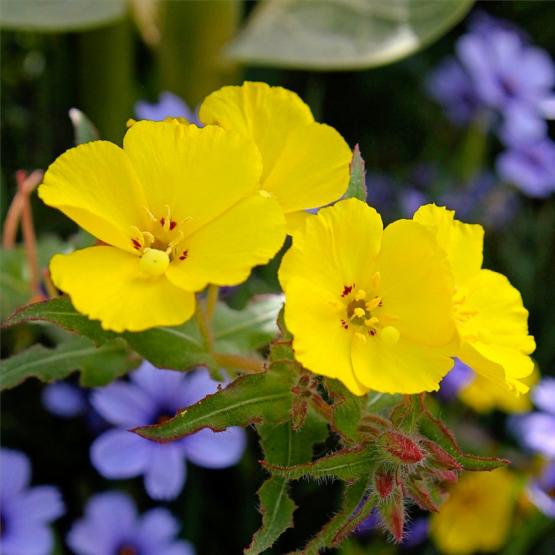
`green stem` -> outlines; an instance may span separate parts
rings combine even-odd
[[[258,359],[233,354],[213,353],[212,356],[215,361],[221,366],[227,368],[236,369],[249,374],[260,373],[265,370],[264,362]]]
[[[209,325],[212,320],[217,303],[219,295],[219,287],[211,284],[208,288],[207,292],[206,305],[206,318]]]
[[[195,310],[195,317],[199,330],[204,341],[206,347],[209,352],[211,352],[213,347],[213,335],[207,319],[205,311],[202,303],[197,300]]]

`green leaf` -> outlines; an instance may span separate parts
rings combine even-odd
[[[256,7],[246,26],[228,48],[228,53],[231,58],[250,65],[258,65],[321,70],[348,70],[369,68],[394,62],[414,53],[440,36],[462,19],[472,4],[473,0],[451,0],[442,2],[435,0],[269,0]]]
[[[2,0],[2,8],[0,12],[0,27],[8,29],[27,30],[54,32],[83,30],[106,25],[123,18],[126,12],[126,5],[124,0]]]
[[[325,440],[327,436],[327,424],[313,413],[309,413],[302,428],[295,432],[289,422],[278,424],[264,424],[257,426],[261,444],[266,461],[287,466],[309,461],[312,459],[313,446]],[[245,555],[255,555],[271,547],[284,531],[293,526],[293,514],[296,508],[295,504],[288,495],[288,480],[283,477],[271,476],[261,487],[258,492],[260,502],[259,509],[262,515],[262,526],[255,534],[250,545],[245,551]]]
[[[290,466],[275,465],[264,461],[262,463],[265,468],[276,475],[285,477],[291,480],[299,479],[305,477],[319,480],[324,478],[337,479],[348,481],[356,481],[368,476],[376,461],[376,453],[373,447],[356,446],[354,447],[342,449],[331,454],[320,458],[313,462]]]
[[[349,443],[358,443],[361,438],[358,428],[366,401],[366,396],[356,396],[349,391],[340,381],[333,379],[327,378],[323,381],[332,401],[332,428],[340,435],[344,442]]]
[[[85,114],[80,110],[76,108],[71,108],[69,111],[69,116],[74,129],[74,141],[75,145],[81,144],[99,139],[99,133],[93,124]]]
[[[366,202],[367,196],[366,182],[365,178],[366,176],[365,163],[360,152],[358,143],[353,150],[353,156],[350,167],[350,179],[347,191],[344,198],[355,198],[364,202]]]
[[[348,525],[352,518],[352,516],[365,500],[367,489],[368,479],[362,479],[350,484],[346,485],[344,491],[340,509],[307,544],[300,553],[304,555],[317,555],[325,549],[334,545],[336,536],[340,533],[343,528]]]
[[[33,295],[29,283],[29,271],[24,249],[21,245],[11,249],[0,249],[1,260],[0,269],[0,318],[4,319],[14,310],[29,301]],[[37,254],[40,268],[45,268],[53,254],[64,250],[65,244],[59,239],[53,236],[46,235],[37,241]]]
[[[41,345],[37,345],[0,362],[0,390],[12,388],[18,385],[27,379],[33,377],[45,382],[50,382],[64,378],[76,370],[81,371],[81,385],[92,387],[105,385],[124,373],[136,364],[127,351],[124,343],[120,338],[110,341],[99,347],[87,338],[81,337],[72,337],[51,350]]]

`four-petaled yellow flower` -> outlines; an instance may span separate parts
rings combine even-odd
[[[441,507],[439,512],[432,515],[430,522],[430,535],[441,551],[447,555],[469,555],[476,552],[495,552],[502,548],[508,537],[519,486],[517,477],[504,467],[490,472],[476,472],[463,475],[450,491],[448,499]]]
[[[255,142],[262,156],[263,166],[261,188],[274,196],[280,204],[286,216],[289,231],[298,227],[306,217],[304,210],[325,205],[340,198],[346,191],[349,180],[349,167],[352,156],[350,149],[339,133],[328,125],[316,123],[309,108],[295,93],[280,87],[271,87],[264,83],[246,82],[241,86],[227,86],[209,95],[200,106],[199,119],[205,124],[213,124],[237,131]]]
[[[56,207],[105,244],[54,257],[50,266],[52,279],[56,286],[69,295],[76,309],[101,323],[105,329],[138,331],[155,326],[180,324],[192,316],[195,305],[195,293],[210,283],[220,285],[238,284],[247,278],[253,266],[267,262],[281,246],[285,236],[285,221],[279,203],[258,191],[263,162],[254,143],[237,133],[214,126],[202,128],[177,122],[155,122],[141,121],[133,125],[126,134],[123,149],[107,141],[97,141],[78,146],[62,155],[48,168],[38,194],[46,204]]]
[[[382,220],[376,211],[361,201],[350,199],[320,210],[318,214],[307,221],[303,229],[294,235],[292,248],[284,255],[278,278],[286,294],[285,321],[294,338],[293,345],[296,357],[308,369],[318,374],[340,379],[354,394],[361,395],[371,389],[383,392],[409,394],[438,389],[439,382],[452,366],[453,340],[456,336],[452,312],[453,284],[446,258],[432,234],[422,225],[410,220],[400,220],[383,229]]]
[[[507,387],[521,393],[527,392],[529,388],[523,380],[533,372],[534,364],[530,356],[535,348],[534,339],[528,333],[527,321],[528,313],[524,307],[520,293],[512,286],[504,275],[482,268],[484,231],[480,225],[466,224],[454,219],[454,212],[431,204],[418,208],[413,220],[425,226],[436,236],[439,244],[446,254],[451,265],[455,287],[454,304],[456,324],[461,341],[458,357],[479,374],[503,387]]]

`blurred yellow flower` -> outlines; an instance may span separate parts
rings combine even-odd
[[[530,390],[526,393],[520,394],[513,390],[501,387],[497,383],[481,376],[476,373],[469,383],[462,387],[458,394],[461,400],[477,412],[486,413],[495,409],[510,413],[519,413],[526,412],[532,409],[532,404],[530,400]],[[539,381],[540,375],[536,365],[533,372],[521,381],[529,387],[533,386]]]
[[[438,389],[439,382],[452,366],[453,342],[455,332],[452,310],[452,279],[445,256],[432,235],[424,226],[409,220],[396,221],[384,230],[380,215],[365,203],[351,198],[321,210],[294,236],[292,248],[284,255],[278,278],[286,294],[285,321],[294,338],[293,345],[296,357],[306,368],[316,373],[341,380],[353,393],[360,395],[371,389],[389,393],[415,393]]]
[[[212,126],[203,129],[181,123],[140,121],[131,126],[125,136],[123,149],[107,141],[95,141],[71,149],[62,155],[49,167],[39,191],[40,198],[47,204],[57,208],[105,244],[54,257],[50,266],[52,279],[58,288],[69,294],[76,309],[101,323],[105,329],[138,331],[154,326],[179,324],[191,317],[195,306],[195,293],[209,284],[226,285],[238,284],[247,278],[254,265],[267,262],[281,246],[285,236],[285,223],[282,211],[276,201],[259,193],[259,181],[262,169],[260,154],[252,142],[236,133]]]
[[[263,169],[260,188],[270,193],[277,199],[285,213],[291,230],[304,221],[306,209],[320,207],[338,199],[345,193],[349,180],[349,167],[352,156],[351,150],[338,132],[329,126],[315,122],[309,107],[295,93],[280,87],[272,87],[264,83],[246,82],[241,86],[227,86],[209,95],[200,106],[199,118],[202,123],[219,125],[227,129],[232,129],[253,140],[259,149],[263,160]]]
[[[430,204],[418,209],[414,216],[414,220],[424,225],[435,234],[440,245],[446,253],[451,266],[455,284],[454,306],[458,332],[461,339],[461,347],[457,356],[480,375],[498,384],[524,394],[529,388],[522,380],[533,372],[534,364],[529,355],[535,350],[534,338],[528,334],[527,318],[529,312],[524,308],[521,296],[504,275],[482,268],[484,229],[479,225],[466,224],[454,219],[455,212]]]
[[[504,467],[490,472],[477,472],[464,474],[450,491],[449,496],[438,512],[433,514],[430,520],[430,535],[442,553],[449,555],[468,555],[478,551],[495,552],[503,546],[507,539],[516,502],[519,486],[518,478]]]

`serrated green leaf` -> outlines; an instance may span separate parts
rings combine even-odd
[[[228,48],[228,54],[232,59],[251,65],[258,65],[321,70],[347,70],[368,68],[387,64],[409,56],[443,34],[466,14],[472,4],[473,0],[452,0],[440,2],[433,0],[269,0],[260,4],[252,14],[246,26]]]
[[[82,30],[107,25],[124,17],[126,10],[125,0],[2,0],[2,8],[0,12],[0,27],[9,29],[42,31],[53,32]]]
[[[84,337],[72,337],[51,350],[41,345],[36,345],[26,350],[0,362],[0,390],[12,388],[18,385],[27,379],[33,377],[45,382],[49,382],[65,378],[74,371],[81,370],[81,384],[89,387],[106,385],[138,363],[132,359],[125,347],[125,343],[120,339],[111,340],[98,348],[91,340]]]
[[[365,163],[360,152],[358,143],[353,150],[353,156],[350,167],[350,179],[347,191],[344,198],[355,198],[364,202],[366,202],[367,196]]]
[[[290,466],[274,465],[263,461],[263,466],[271,472],[278,476],[282,476],[291,480],[299,479],[304,477],[318,480],[327,478],[353,482],[368,476],[376,461],[376,453],[374,448],[361,446],[342,449],[331,454],[320,458],[313,462]]]
[[[289,422],[281,424],[264,424],[257,426],[262,448],[267,461],[277,464],[288,466],[312,460],[313,445],[325,440],[327,436],[327,424],[313,413],[309,413],[302,428],[295,432]],[[287,488],[288,480],[282,477],[273,476],[266,480],[258,492],[260,502],[259,509],[262,515],[262,526],[255,534],[249,547],[245,550],[245,554],[250,555],[258,554],[271,547],[284,531],[293,526],[293,516],[296,506],[289,496]]]
[[[69,111],[69,116],[73,126],[74,132],[74,143],[77,145],[100,139],[99,138],[99,134],[95,126],[85,114],[80,110],[76,108],[71,108]]]

